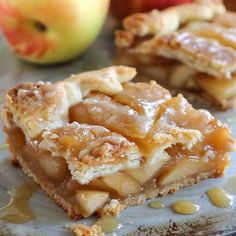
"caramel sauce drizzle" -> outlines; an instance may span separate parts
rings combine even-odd
[[[165,207],[164,204],[159,201],[153,201],[148,204],[149,206],[150,207],[156,209],[161,209]]]
[[[111,233],[115,231],[116,230],[121,227],[120,221],[116,217],[108,215],[104,215],[95,223],[101,227],[103,232],[106,233]]]
[[[173,207],[173,208],[175,212],[180,214],[189,215],[194,214],[199,211],[200,207],[199,205],[193,203],[193,202],[186,200],[179,200],[175,202],[172,207]]]
[[[32,220],[36,218],[28,203],[31,196],[37,191],[38,187],[37,183],[27,181],[20,186],[8,192],[11,197],[10,202],[4,207],[0,209],[0,218],[3,222],[19,224],[27,222]]]
[[[232,196],[222,189],[220,188],[212,188],[207,191],[207,194],[212,204],[218,207],[222,208],[226,208],[232,206],[233,202],[233,196]]]

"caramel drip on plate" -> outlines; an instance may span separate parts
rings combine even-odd
[[[100,226],[101,227],[103,232],[107,233],[111,233],[118,229],[121,225],[119,220],[116,217],[108,215],[103,215],[97,222],[96,224]]]
[[[38,187],[38,185],[32,182],[29,182],[29,181],[24,183],[20,186],[8,192],[10,194],[11,198],[10,202],[4,207],[0,209],[0,218],[3,222],[19,224],[27,222],[32,220],[36,218],[34,214],[30,208],[28,203],[30,198],[33,194],[33,193],[37,191]]]
[[[193,214],[199,211],[200,207],[199,205],[193,203],[193,202],[186,200],[180,200],[176,201],[173,205],[173,208],[175,212],[180,214],[189,215]]]
[[[233,202],[233,196],[232,196],[222,189],[218,188],[212,188],[207,191],[207,194],[212,204],[218,207],[222,208],[226,208],[232,206]]]
[[[156,209],[159,209],[164,208],[164,204],[163,204],[159,201],[153,201],[148,204],[149,206],[149,207]]]
[[[236,176],[232,176],[234,177],[230,177],[226,183],[224,187],[224,190],[228,192],[229,194],[236,195]]]
[[[2,151],[6,150],[9,146],[8,144],[0,144],[0,151]]]

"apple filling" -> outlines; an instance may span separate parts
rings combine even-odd
[[[227,12],[222,3],[212,1],[209,6],[200,2],[195,3],[194,8],[199,7],[199,12],[204,12],[206,7],[211,14],[206,19],[202,13],[203,19],[195,19],[193,15],[189,18],[185,15],[193,5],[191,4],[173,7],[159,12],[155,11],[130,15],[123,20],[123,30],[116,30],[116,36],[115,43],[117,47],[117,57],[115,63],[117,64],[121,63],[137,67],[140,73],[144,76],[150,77],[156,80],[161,84],[174,92],[179,91],[192,98],[196,98],[200,100],[207,100],[208,103],[216,105],[223,109],[233,108],[236,104],[235,71],[236,66],[235,62],[236,36],[234,22],[236,18],[236,13]],[[174,21],[169,15],[171,11],[171,17],[176,17]],[[170,30],[171,26],[175,26]],[[217,12],[218,10],[223,12]]]
[[[229,129],[213,117],[207,111],[194,109],[181,94],[173,98],[169,92],[154,82],[146,83],[138,83],[126,82],[119,86],[115,93],[102,92],[107,90],[101,83],[97,83],[103,90],[93,89],[86,93],[84,91],[77,96],[77,91],[73,90],[66,81],[65,86],[60,82],[59,89],[54,85],[49,84],[23,85],[14,88],[8,93],[7,100],[3,110],[4,127],[13,156],[13,161],[21,166],[24,172],[33,178],[52,199],[65,209],[71,218],[87,217],[95,213],[117,215],[123,208],[133,205],[142,204],[146,199],[176,191],[181,187],[191,185],[200,180],[205,178],[222,176],[229,162],[228,154],[233,148],[233,142]],[[94,73],[90,72],[86,82],[82,75],[84,88],[88,91],[88,82]],[[72,101],[72,90],[76,96],[76,103],[64,102],[69,96]],[[109,80],[114,73],[114,67],[108,69]],[[56,96],[50,97],[57,92],[61,95],[55,100]],[[103,70],[99,79],[103,78],[106,71]],[[39,106],[28,106],[33,102]],[[129,72],[129,68],[118,68],[124,70]],[[65,93],[64,87],[71,93]],[[126,78],[122,72],[122,80]],[[113,89],[114,81],[110,84]]]

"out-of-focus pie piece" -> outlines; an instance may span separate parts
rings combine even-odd
[[[234,28],[228,28],[222,25],[212,22],[211,23],[205,22],[192,22],[194,23],[189,23],[187,26],[182,28],[183,32],[187,30],[197,36],[217,40],[221,45],[225,46],[234,50],[236,50],[236,27]],[[235,15],[235,21],[236,19],[236,13]]]
[[[142,36],[157,34],[161,34],[175,31],[182,25],[191,21],[206,20],[210,20],[216,15],[225,13],[225,7],[221,3],[221,1],[216,0],[200,1],[198,0],[194,2],[168,8],[162,11],[154,10],[148,13],[136,13],[132,15],[125,18],[123,22],[124,24],[124,28],[135,35]]]
[[[225,27],[234,28],[236,27],[236,21],[235,23],[236,16],[235,12],[227,11],[225,14],[217,16],[215,16],[214,20],[213,18],[213,23],[217,23],[217,24],[225,26]]]
[[[229,128],[212,116],[206,110],[195,110],[181,94],[173,98],[168,91],[153,81],[149,83],[137,83],[129,81],[135,77],[136,72],[134,68],[119,66],[105,68],[100,70],[82,73],[53,84],[40,82],[36,83],[24,83],[13,88],[6,94],[6,102],[3,108],[3,118],[4,130],[13,155],[12,159],[14,163],[19,164],[25,173],[32,177],[53,200],[65,209],[70,217],[76,219],[82,217],[88,217],[96,212],[100,215],[107,214],[116,215],[126,207],[143,203],[146,199],[176,191],[181,187],[187,186],[206,178],[222,176],[229,163],[229,152],[233,150],[233,141]]]
[[[175,93],[179,91],[194,98],[199,98],[217,106],[223,109],[233,108],[235,106],[236,94],[235,84],[236,64],[236,13],[226,11],[222,1],[210,0],[208,1],[195,1],[194,3],[177,6],[161,11],[154,11],[147,13],[134,14],[124,19],[123,24],[124,30],[116,30],[117,57],[115,63],[121,63],[136,67],[145,76],[150,76],[161,84]],[[219,83],[223,85],[218,94],[213,94],[212,90],[208,88],[209,81],[215,81],[216,87]],[[232,88],[229,96],[226,87],[230,84]],[[204,78],[212,78],[204,82]]]

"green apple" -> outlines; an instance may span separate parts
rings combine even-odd
[[[57,63],[69,60],[77,56],[81,53],[93,42],[100,30],[107,14],[109,4],[109,0],[0,0],[0,27],[10,47],[17,55],[25,60],[35,63],[42,64],[48,64]]]

